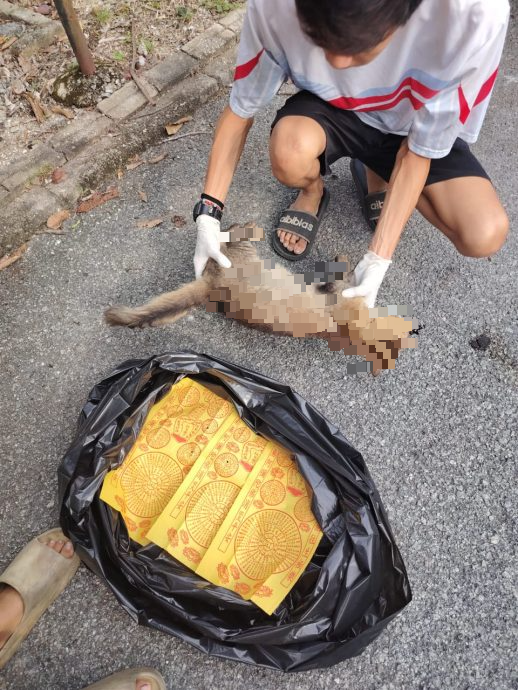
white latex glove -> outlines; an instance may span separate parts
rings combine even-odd
[[[213,217],[203,214],[196,219],[197,233],[197,240],[194,258],[194,265],[196,278],[200,278],[210,257],[223,267],[228,269],[231,265],[231,261],[220,251],[220,243],[225,242],[229,240],[229,232],[220,232],[220,222]]]
[[[368,251],[355,268],[353,276],[354,287],[348,288],[341,293],[344,298],[363,297],[368,308],[373,308],[375,305],[377,294],[386,273],[392,261],[388,259],[381,258],[372,251]]]

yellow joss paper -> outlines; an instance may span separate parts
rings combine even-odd
[[[213,583],[234,590],[246,599],[250,599],[259,607],[270,615],[285,598],[310,561],[322,537],[322,533],[312,513],[311,504],[312,493],[288,452],[277,444],[268,441],[267,447],[258,460],[199,565],[195,570],[198,574]]]
[[[234,411],[219,428],[216,442],[202,452],[190,472],[148,534],[149,539],[166,550],[169,554],[195,571],[240,492],[254,466],[267,444],[266,440],[252,432]]]
[[[117,469],[107,473],[102,486],[100,498],[122,514],[130,537],[141,545],[149,544],[147,533],[179,487],[204,448],[208,448],[227,419],[235,418],[236,414],[232,404],[203,386],[188,378],[184,378],[172,387],[162,399],[152,407],[132,448],[123,462]]]

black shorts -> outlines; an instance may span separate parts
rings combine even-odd
[[[325,131],[327,140],[326,149],[320,158],[322,175],[329,174],[331,164],[343,157],[356,158],[388,182],[395,163],[397,153],[404,137],[396,134],[386,134],[366,124],[352,111],[337,108],[307,91],[301,91],[288,99],[284,105],[277,113],[272,125],[272,129],[281,118],[294,115],[310,117],[319,123]],[[437,159],[432,159],[426,185],[454,178],[473,176],[489,179],[488,175],[480,163],[470,150],[467,143],[458,138],[447,156]]]

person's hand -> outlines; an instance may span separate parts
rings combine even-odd
[[[194,258],[194,264],[196,279],[200,278],[210,257],[214,259],[219,265],[225,268],[229,268],[231,264],[230,260],[221,252],[220,243],[228,240],[229,232],[220,232],[220,222],[214,218],[206,214],[202,214],[196,219],[197,233],[197,240]]]
[[[392,261],[388,259],[381,258],[372,251],[368,251],[355,268],[353,276],[353,280],[354,286],[346,289],[341,293],[344,298],[363,297],[368,308],[373,308],[375,305],[377,294],[386,273]]]

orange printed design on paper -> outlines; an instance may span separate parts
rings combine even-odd
[[[233,407],[228,407],[230,414],[225,418],[220,418],[218,428],[212,440],[200,454],[196,460],[191,470],[148,534],[148,538],[166,550],[176,559],[190,567],[193,565],[187,561],[180,544],[174,547],[167,538],[167,533],[170,528],[186,532],[189,536],[189,545],[195,544],[198,552],[203,556],[230,510],[255,463],[255,459],[243,466],[239,459],[242,446],[238,444],[238,453],[228,453],[228,443],[235,443],[236,431],[244,424]]]
[[[227,566],[223,563],[219,563],[217,568],[218,576],[221,581],[221,582],[225,584],[229,582],[229,574]]]
[[[201,560],[201,556],[197,550],[191,547],[186,547],[183,549],[183,553],[188,560],[196,564],[200,562]]]
[[[299,505],[299,513],[306,515],[312,494],[287,451],[274,442],[268,442],[263,453],[257,461],[226,518],[197,568],[197,573],[212,583],[223,585],[220,575],[223,564],[234,577],[234,589],[269,614],[273,612],[288,594],[310,561],[322,536],[316,521],[301,521],[295,514],[295,507],[301,498],[306,498],[306,503]],[[247,585],[249,590],[235,587],[239,572],[239,583]],[[290,491],[290,487],[295,490],[296,496]]]
[[[184,378],[173,386],[160,400],[151,407],[133,446],[120,466],[106,475],[101,490],[100,498],[122,514],[131,538],[142,546],[150,543],[147,533],[180,486],[199,454],[211,441],[217,428],[211,431],[211,420],[205,408],[210,400],[215,407],[228,403],[192,379]],[[205,435],[195,442],[195,437],[199,435],[199,429],[202,423],[207,422]],[[141,528],[142,518],[150,521],[148,526]],[[181,418],[180,431],[175,427]]]

